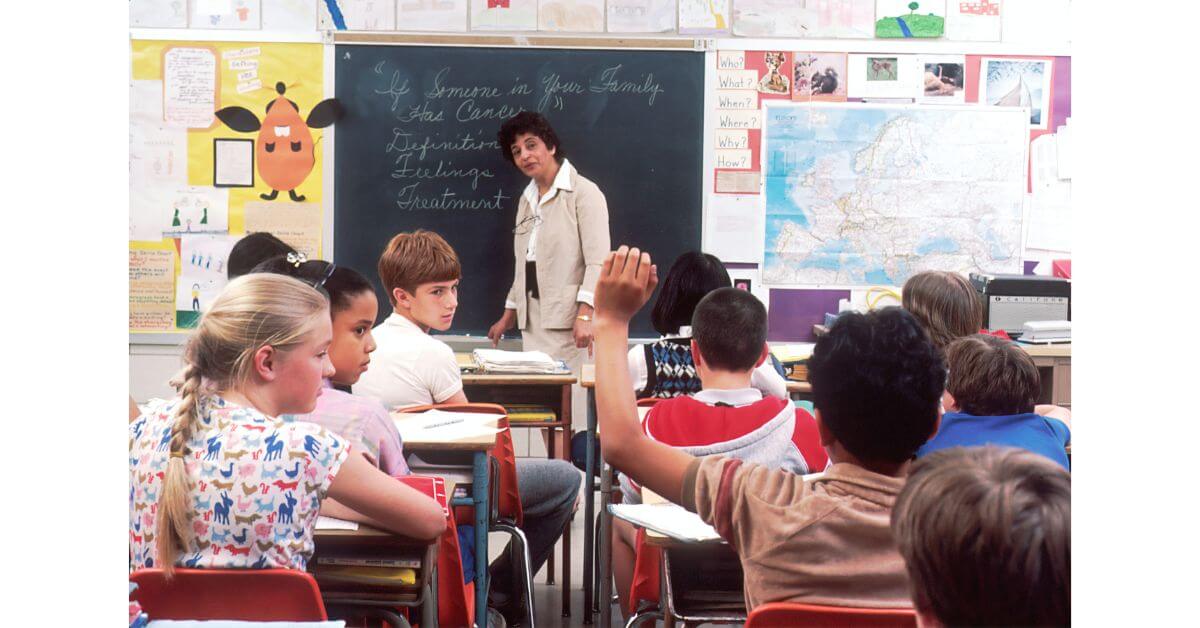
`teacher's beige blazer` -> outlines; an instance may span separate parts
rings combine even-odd
[[[572,329],[577,313],[578,293],[581,287],[590,292],[594,292],[604,258],[611,249],[607,203],[604,195],[594,183],[581,175],[569,163],[571,191],[560,189],[553,198],[541,207],[542,222],[538,228],[536,255],[537,283],[539,287],[540,321],[546,329]],[[514,280],[507,297],[508,302],[516,303],[518,328],[526,329],[528,300],[525,275],[526,253],[530,232],[514,236]],[[520,225],[532,212],[528,199],[522,193],[515,223]]]

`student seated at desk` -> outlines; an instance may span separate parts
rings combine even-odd
[[[635,346],[628,351],[629,368],[638,398],[668,398],[697,393],[702,387],[693,358],[689,340],[693,333],[692,321],[697,304],[712,291],[733,286],[728,273],[721,261],[713,255],[692,251],[679,256],[672,265],[664,281],[651,315],[653,326],[663,337],[657,341]],[[751,386],[766,395],[789,400],[785,381],[768,358],[752,371]]]
[[[845,313],[818,342],[809,363],[818,434],[833,464],[820,477],[806,477],[725,456],[695,457],[647,437],[640,427],[625,359],[629,321],[648,300],[658,280],[649,255],[623,246],[605,259],[596,293],[597,413],[605,439],[604,458],[635,481],[693,511],[717,530],[739,555],[745,574],[745,596],[748,610],[766,602],[787,601],[862,607],[911,607],[906,573],[890,533],[889,517],[915,451],[936,431],[945,369],[939,355],[911,315],[896,307],[865,314]]]
[[[1035,412],[1040,383],[1039,375],[1031,357],[1011,341],[980,334],[956,339],[946,347],[949,375],[943,399],[944,414],[938,433],[918,450],[918,458],[946,448],[990,444],[1023,448],[1047,457],[1066,469],[1070,469],[1065,447],[1070,441],[1070,411],[1054,406],[1044,407],[1045,415]]]
[[[362,456],[348,455],[352,447],[347,441],[311,423],[284,423],[279,415],[311,412],[321,391],[323,377],[333,373],[326,353],[332,337],[327,300],[315,288],[295,279],[258,273],[234,280],[221,292],[190,337],[184,355],[185,367],[173,382],[181,397],[158,403],[130,425],[130,569],[173,566],[304,569],[313,551],[312,534],[321,500],[328,495],[373,518],[388,529],[420,539],[435,539],[445,527],[445,517],[435,501],[377,471]]]
[[[641,430],[649,438],[696,456],[723,455],[799,474],[824,470],[828,461],[812,416],[786,399],[767,397],[751,385],[754,375],[767,361],[767,311],[760,301],[748,291],[727,287],[713,290],[700,300],[690,321],[693,334],[688,346],[690,360],[703,389],[691,395],[661,400],[648,411]],[[636,531],[633,525],[619,518],[613,522],[613,572],[624,612],[633,612],[628,599],[636,555]],[[622,473],[620,481],[625,503],[640,503],[640,487]]]
[[[936,452],[916,461],[892,512],[892,529],[912,584],[913,603],[921,626],[1070,626],[1071,622],[1071,562],[1070,539],[1071,482],[1069,474],[1046,458],[1020,449],[989,447],[961,447]]]
[[[456,252],[439,234],[423,230],[395,235],[381,256],[377,267],[394,312],[372,331],[377,345],[371,368],[364,372],[353,391],[378,399],[389,408],[439,403],[467,403],[458,364],[451,347],[429,334],[430,329],[449,330],[457,307],[457,294],[461,268]],[[580,473],[567,461],[519,457],[515,462],[524,520],[522,529],[527,538],[533,574],[537,572],[550,555],[574,509],[580,485]],[[489,570],[493,577],[489,599],[510,624],[520,619],[520,609],[510,601],[514,599],[510,553],[505,550]]]

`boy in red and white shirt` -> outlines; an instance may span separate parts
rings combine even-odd
[[[654,405],[643,420],[642,430],[650,439],[681,449],[696,457],[720,455],[801,474],[823,471],[828,462],[813,417],[803,409],[795,408],[790,400],[767,397],[751,385],[752,373],[768,359],[767,332],[767,312],[761,302],[747,291],[723,287],[707,294],[696,307],[692,321],[691,354],[703,389],[691,397],[683,396],[663,400]],[[623,609],[629,612],[629,594],[635,560],[635,527],[619,518],[614,521],[613,570]],[[623,475],[619,476],[625,503],[640,503],[640,487]]]

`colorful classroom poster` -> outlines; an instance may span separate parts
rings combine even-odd
[[[730,0],[679,0],[678,9],[678,32],[682,35],[721,35],[730,33]]]
[[[918,61],[923,70],[923,93],[919,100],[920,102],[950,104],[963,104],[965,100],[965,82],[966,76],[964,55],[919,55]]]
[[[536,30],[538,26],[538,0],[471,0],[471,30],[508,30],[517,31]]]
[[[189,23],[190,28],[205,29],[236,29],[257,30],[261,28],[261,0],[191,0],[189,4],[191,9]]]
[[[1001,0],[964,0],[960,1],[948,0],[945,29],[945,38],[954,41],[1001,41],[1002,27]]]
[[[177,237],[187,234],[210,233],[228,233],[228,190],[203,186],[188,186],[174,190],[164,198],[166,202],[162,207],[162,237]]]
[[[805,36],[812,38],[844,39],[849,38],[873,38],[874,32],[875,0],[796,0],[804,3],[808,15],[808,30]]]
[[[607,31],[617,33],[647,33],[667,32],[675,30],[676,10],[675,0],[607,0]]]
[[[877,0],[875,15],[875,37],[880,38],[937,38],[943,36],[946,10],[944,0]]]
[[[195,328],[201,313],[206,311],[228,282],[227,275],[227,261],[230,250],[238,238],[227,235],[185,235],[180,238],[180,273],[175,290],[176,323],[179,328]]]
[[[849,78],[847,93],[849,98],[904,98],[915,99],[923,94],[923,69],[920,65],[917,55],[889,53],[873,53],[871,54],[849,54],[847,63]]]
[[[187,0],[129,0],[129,24],[131,28],[187,28]]]
[[[590,32],[603,32],[605,7],[604,0],[539,0],[538,18],[540,31]]]
[[[810,14],[806,7],[807,2],[794,0],[737,0],[733,7],[733,33],[738,36],[751,37],[806,37],[810,26]]]
[[[467,0],[399,0],[397,22],[398,30],[413,31],[440,31],[461,32],[467,30],[467,17],[468,11]]]
[[[172,242],[168,241],[142,242],[130,246],[128,267],[129,277],[129,330],[134,331],[172,331],[175,326],[175,278],[176,252]]]
[[[392,30],[397,30],[397,4],[395,0],[336,0],[336,5],[340,11],[347,30],[365,30],[369,31]],[[318,16],[318,28],[322,30],[336,30],[335,24],[329,10],[328,3],[323,0],[319,3]]]
[[[271,233],[311,259],[319,259],[322,228],[322,215],[320,206],[311,203],[285,204],[270,202],[248,202],[245,206],[245,232],[250,233],[263,231]]]
[[[1049,106],[1051,95],[1052,61],[1048,59],[1021,59],[983,58],[980,65],[979,102],[987,105],[1017,107],[1028,107],[1030,111],[1030,126],[1035,129],[1047,129]]]
[[[844,102],[847,98],[847,54],[838,52],[797,52],[793,54],[794,81],[792,100],[799,101],[817,101]]]

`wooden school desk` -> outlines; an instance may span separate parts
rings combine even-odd
[[[488,535],[490,507],[489,502],[489,451],[495,444],[495,434],[447,440],[439,440],[434,437],[425,440],[421,436],[404,437],[404,450],[409,453],[430,452],[468,452],[472,454],[472,496],[468,499],[454,498],[452,493],[448,494],[450,506],[470,506],[474,507],[475,553],[475,594],[476,618],[487,618],[488,570]],[[400,421],[420,415],[405,415],[401,413],[393,413],[392,418]]]
[[[500,405],[523,403],[547,406],[556,412],[558,420],[554,422],[519,422],[509,418],[510,429],[544,429],[548,431],[547,446],[548,457],[570,461],[570,449],[572,410],[572,387],[577,381],[574,374],[497,374],[464,372],[461,376],[466,397],[472,402],[494,403]],[[562,540],[562,608],[564,617],[570,615],[571,554],[570,525],[564,529]],[[554,558],[552,552],[547,567],[547,584],[554,584]],[[456,357],[460,365],[473,363],[469,354],[458,353]]]
[[[388,559],[403,558],[418,558],[420,562],[418,581],[414,585],[396,586],[394,594],[365,593],[354,589],[354,585],[321,586],[321,593],[327,607],[344,607],[358,609],[368,609],[402,626],[392,608],[398,607],[421,608],[420,625],[436,625],[437,612],[436,549],[438,541],[423,542],[359,523],[356,530],[334,529],[318,529],[314,531],[314,553],[309,569],[315,574],[321,567],[317,560],[322,556],[355,555],[360,556],[369,553],[372,558]],[[448,490],[452,495],[453,487],[448,484]]]

